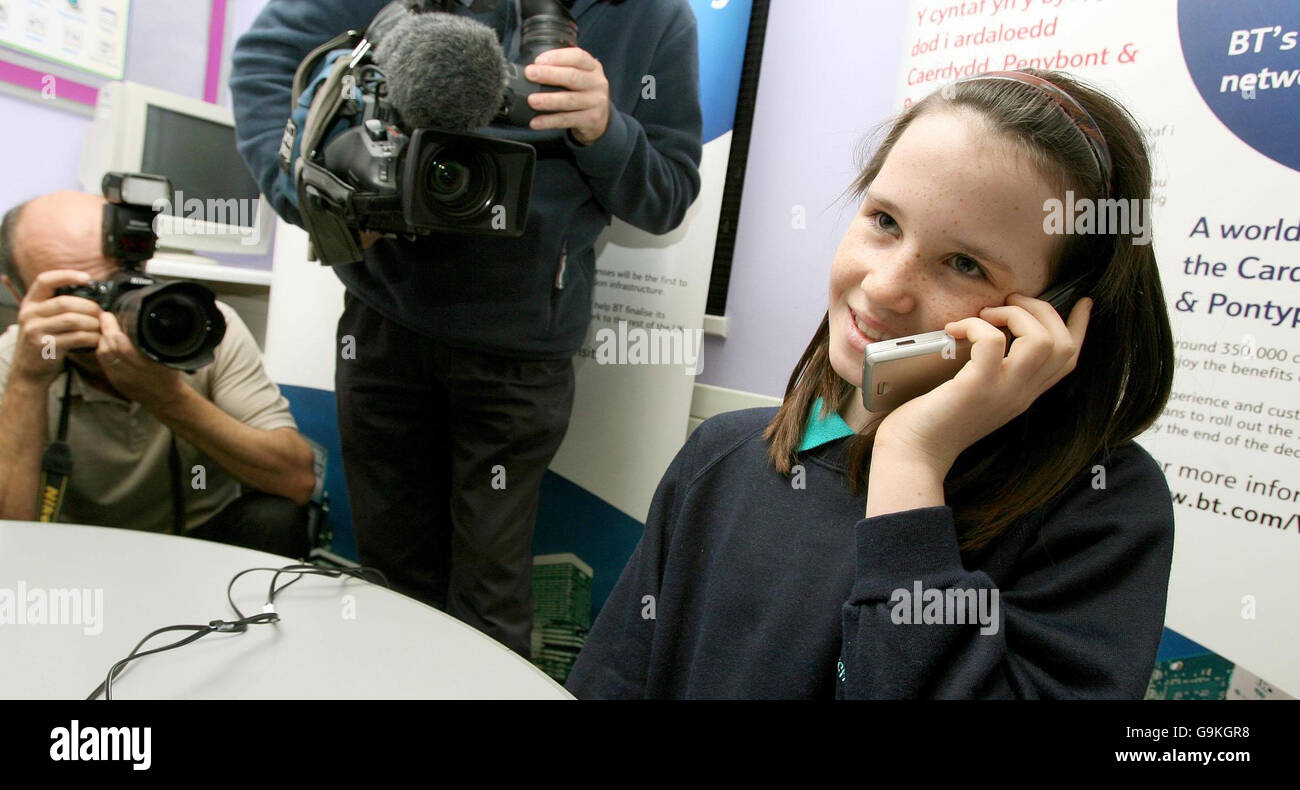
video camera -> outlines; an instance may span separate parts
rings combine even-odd
[[[161,283],[145,275],[139,267],[153,256],[158,241],[153,224],[159,210],[173,195],[169,180],[163,176],[109,172],[103,177],[102,190],[106,201],[102,221],[102,244],[104,257],[122,262],[122,268],[106,280],[55,289],[57,294],[88,298],[115,315],[122,329],[142,355],[178,370],[193,371],[213,362],[213,351],[223,338],[227,325],[211,291],[195,282],[181,281]]]
[[[519,62],[507,63],[493,30],[467,17],[438,12],[439,2],[391,2],[376,16],[365,34],[352,30],[315,49],[301,63],[294,79],[294,115],[288,120],[280,151],[281,177],[311,239],[311,256],[329,266],[362,261],[361,230],[410,237],[439,232],[522,235],[527,217],[536,153],[531,145],[469,132],[495,120],[525,128],[537,113],[528,104],[528,94],[559,89],[525,80],[522,69],[544,51],[576,45],[578,27],[566,5],[558,0],[524,0]]]

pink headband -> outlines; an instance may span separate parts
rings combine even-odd
[[[1089,112],[1069,94],[1053,83],[1043,78],[1020,71],[998,71],[984,73],[959,79],[957,83],[985,79],[1005,80],[1031,85],[1047,93],[1074,123],[1083,134],[1091,149],[1099,169],[1099,174],[1109,196],[1112,185],[1112,161],[1108,145],[1100,128]]]

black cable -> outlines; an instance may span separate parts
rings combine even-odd
[[[235,575],[228,584],[227,591],[227,600],[232,609],[242,620],[245,616],[239,608],[234,602],[232,592],[234,583],[243,576],[249,573],[260,571],[276,572],[280,569],[267,567],[256,567],[243,570]],[[267,603],[273,603],[269,598]]]
[[[156,630],[142,639],[125,659],[119,661],[112,665],[105,680],[98,685],[87,697],[87,701],[96,699],[101,693],[105,693],[105,700],[111,699],[111,683],[112,679],[126,663],[137,656],[136,651],[146,642],[158,634],[175,630],[196,630],[200,632],[165,648],[159,648],[163,650],[187,644],[200,638],[208,631],[205,626],[183,626],[171,626]]]
[[[326,568],[310,564],[296,564],[279,568],[265,567],[258,567],[246,569],[236,574],[228,583],[227,592],[228,603],[240,618],[246,617],[233,600],[233,586],[237,580],[248,573],[264,571],[273,573],[265,605],[273,606],[275,598],[280,592],[306,575],[317,575],[335,578],[344,575],[386,587],[391,587],[387,577],[376,568],[361,566],[354,568]],[[289,573],[298,574],[295,578],[276,588],[276,583],[280,575]],[[372,580],[367,574],[373,574],[379,581]]]
[[[373,583],[366,573],[372,573],[380,579],[385,587],[390,586],[386,577],[379,569],[362,566],[354,568],[328,568],[307,564],[298,564],[280,568],[264,567],[246,569],[233,576],[227,587],[227,600],[239,619],[232,621],[214,620],[205,625],[175,625],[156,629],[141,640],[126,657],[113,664],[104,681],[85,699],[94,700],[102,692],[107,700],[111,700],[111,686],[114,679],[132,661],[141,657],[174,649],[191,643],[211,633],[245,633],[249,625],[267,624],[279,622],[279,616],[274,610],[275,596],[307,574],[331,577],[348,576]],[[243,575],[258,571],[267,571],[273,573],[264,612],[246,617],[233,601],[233,585]],[[142,652],[138,652],[149,640],[162,633],[181,630],[197,632],[171,644]],[[294,578],[277,588],[276,583],[281,574],[297,574]]]
[[[365,581],[371,581],[365,575],[365,571],[372,571],[383,580],[383,586],[389,586],[386,577],[377,569],[363,567],[353,568],[322,568],[318,566],[307,564],[293,565],[275,570],[268,593],[268,604],[273,606],[275,597],[284,589],[301,579],[303,575],[322,575],[336,578],[341,575],[345,575]],[[298,573],[297,577],[276,589],[275,584],[281,574]]]
[[[209,633],[220,632],[230,632],[241,633],[245,631],[248,625],[279,620],[277,616],[264,614],[249,618],[242,618],[238,621],[230,622],[218,620],[211,621],[208,625],[176,625],[156,629],[141,640],[124,659],[117,662],[111,667],[105,680],[86,698],[91,701],[103,691],[106,701],[111,699],[111,684],[113,680],[129,662],[141,657],[180,647],[198,640]],[[179,630],[196,631],[193,635],[168,645],[143,652],[136,652],[149,640],[162,633]]]

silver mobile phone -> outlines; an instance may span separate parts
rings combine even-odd
[[[865,353],[862,377],[862,395],[864,407],[870,412],[888,412],[911,399],[926,393],[955,376],[970,358],[971,342],[967,339],[956,340],[943,329],[869,344]],[[1054,305],[1062,317],[1066,317],[1081,294],[1086,275],[1081,275],[1037,297]]]

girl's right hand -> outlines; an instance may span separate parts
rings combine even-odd
[[[1007,298],[1008,305],[984,308],[979,316],[948,323],[944,329],[956,338],[972,340],[971,358],[955,377],[929,392],[902,405],[888,415],[877,430],[877,442],[884,436],[895,447],[909,448],[936,466],[946,463],[949,467],[964,450],[1024,412],[1037,398],[1074,369],[1084,339],[1092,305],[1091,298],[1080,299],[1071,311],[1068,326],[1054,307],[1045,301],[1014,293]],[[1016,340],[1008,353],[1004,326],[1010,329]]]

